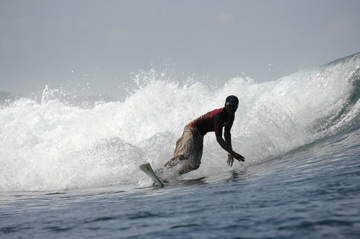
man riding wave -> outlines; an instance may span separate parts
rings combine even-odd
[[[173,158],[166,162],[163,167],[156,170],[155,171],[157,175],[161,175],[164,171],[164,169],[168,169],[177,165],[181,166],[176,170],[179,175],[198,169],[200,165],[203,151],[203,137],[209,132],[215,132],[217,141],[224,150],[228,152],[228,166],[233,166],[234,158],[240,161],[244,162],[245,158],[232,149],[231,139],[231,135],[230,131],[232,127],[235,116],[235,113],[238,107],[239,101],[237,97],[233,95],[231,95],[226,98],[225,105],[223,108],[216,109],[205,114],[192,121],[185,126],[182,136],[177,140]],[[223,127],[224,129],[224,139],[223,136]]]

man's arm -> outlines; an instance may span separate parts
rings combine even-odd
[[[216,137],[217,141],[222,148],[230,154],[232,155],[236,153],[234,152],[229,144],[228,145],[221,136],[218,136]]]
[[[224,135],[225,141],[230,147],[232,149],[231,139],[231,135],[230,131],[226,131],[225,129]],[[228,160],[227,162],[230,167],[232,167],[234,160],[234,158],[229,152],[228,156]]]
[[[240,161],[244,161],[244,157],[232,150],[231,143],[231,136],[230,132],[224,134],[225,138],[225,141],[221,136],[217,136],[217,141],[221,147],[231,155],[231,157],[233,157]],[[229,159],[228,161],[229,167],[230,166],[232,166],[233,160],[233,158]],[[231,161],[232,159],[232,162],[229,162],[229,161]],[[226,143],[229,142],[230,144]]]
[[[231,135],[230,131],[225,131],[224,134],[225,141],[230,147],[231,148],[232,148],[231,139]]]

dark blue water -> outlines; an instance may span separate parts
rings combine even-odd
[[[330,137],[320,142],[305,146],[262,164],[251,166],[245,171],[229,171],[211,177],[175,182],[164,188],[117,185],[106,187],[50,192],[9,192],[0,194],[0,238],[7,238],[360,238],[360,129],[351,132]]]

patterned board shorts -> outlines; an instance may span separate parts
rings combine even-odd
[[[187,167],[190,171],[199,168],[203,151],[203,137],[194,125],[194,123],[192,122],[185,126],[182,136],[178,139],[176,143],[176,147],[174,153],[174,157],[181,156],[179,155],[184,155],[184,160],[181,160],[181,164]]]

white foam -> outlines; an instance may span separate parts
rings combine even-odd
[[[164,80],[162,75],[153,70],[142,73],[135,78],[140,87],[129,94],[124,102],[100,102],[89,108],[74,106],[53,96],[51,90],[45,88],[41,102],[25,98],[20,99],[8,106],[1,108],[0,121],[0,191],[18,191],[51,190],[99,186],[103,185],[135,183],[147,178],[138,169],[138,165],[147,161],[158,167],[170,159],[177,138],[181,135],[184,125],[191,120],[213,109],[223,107],[225,97],[233,93],[239,97],[240,103],[232,131],[233,148],[245,156],[248,164],[258,163],[313,141],[334,130],[334,125],[345,124],[358,114],[358,105],[343,118],[333,123],[345,107],[354,89],[354,85],[348,78],[357,69],[359,64],[357,59],[355,62],[341,62],[299,72],[276,81],[257,84],[248,79],[239,78],[231,79],[222,87],[216,90],[199,82],[180,84],[170,80]],[[205,147],[202,165],[197,174],[206,175],[228,169],[226,162],[226,154],[216,142],[213,132],[205,136]]]

